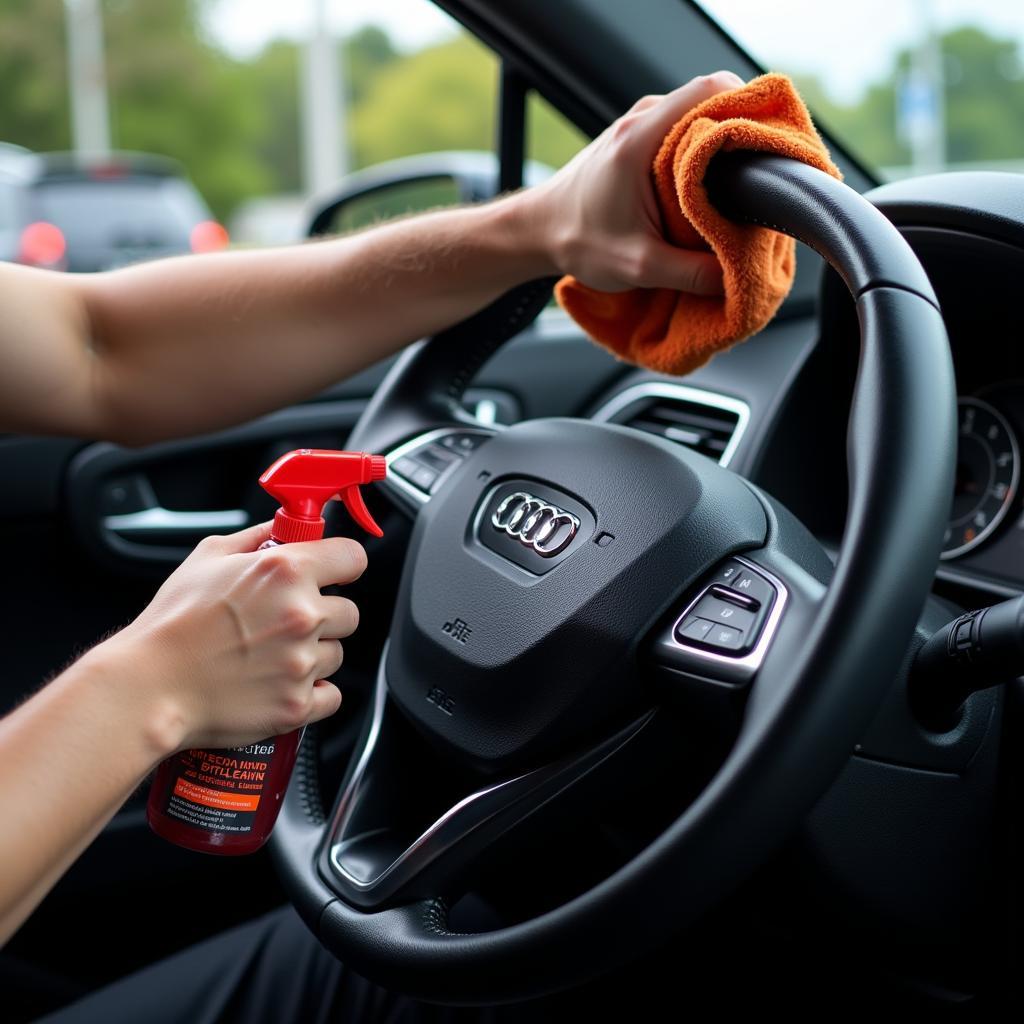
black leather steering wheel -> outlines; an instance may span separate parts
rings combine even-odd
[[[811,536],[783,507],[737,476],[689,450],[617,425],[570,419],[534,420],[486,436],[457,405],[468,380],[495,348],[534,317],[550,293],[550,280],[525,285],[473,319],[408,350],[381,387],[350,440],[353,446],[389,452],[468,432],[467,453],[433,496],[410,502],[417,515],[371,715],[331,813],[324,812],[316,784],[315,750],[305,746],[271,843],[276,866],[297,909],[324,945],[356,970],[388,987],[436,1002],[483,1003],[526,998],[574,984],[641,953],[709,908],[787,837],[839,772],[895,676],[937,564],[952,485],[955,450],[955,386],[944,327],[930,283],[903,237],[872,205],[828,175],[781,157],[736,153],[717,157],[705,181],[712,201],[735,220],[763,224],[795,236],[817,250],[840,275],[854,298],[861,331],[860,360],[848,431],[849,507],[835,570]],[[598,884],[529,919],[479,934],[455,933],[447,923],[448,901],[469,887],[473,865],[513,838],[524,846],[523,869],[541,871],[545,814],[581,815],[610,787],[629,793],[646,750],[665,741],[658,724],[669,692],[677,709],[719,694],[737,713],[728,748],[697,794],[653,841]],[[676,640],[672,625],[708,586],[727,582],[729,567],[752,571],[764,595],[747,654]],[[554,558],[503,532],[501,503],[516,491],[571,517]]]

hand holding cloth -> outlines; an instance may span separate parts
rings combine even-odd
[[[702,296],[666,289],[637,289],[612,293],[593,289],[568,275],[555,286],[558,301],[589,335],[620,358],[662,373],[684,374],[707,362],[714,354],[759,331],[768,323],[790,290],[795,272],[795,241],[769,228],[732,222],[717,212],[708,199],[703,180],[710,161],[720,150],[754,150],[798,159],[841,178],[813,124],[806,107],[787,76],[773,73],[760,76],[741,88],[719,93],[690,110],[668,133],[652,164],[654,187],[663,218],[665,238],[679,247],[714,252],[722,266],[724,295]]]

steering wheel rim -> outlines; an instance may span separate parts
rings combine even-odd
[[[445,1003],[485,1003],[527,998],[577,983],[635,955],[706,910],[783,841],[840,770],[896,673],[937,564],[953,476],[955,449],[955,385],[945,331],[933,291],[917,259],[896,229],[865,199],[821,172],[785,158],[737,152],[717,157],[705,182],[713,202],[730,217],[788,232],[818,251],[839,274],[855,299],[862,347],[847,437],[850,490],[847,524],[832,579],[826,590],[799,553],[809,542],[783,510],[761,496],[768,538],[758,554],[764,569],[784,579],[791,603],[749,691],[742,725],[733,746],[709,783],[661,835],[601,883],[536,918],[478,935],[449,932],[443,900],[427,898],[369,911],[344,901],[326,880],[323,856],[329,822],[318,797],[312,750],[304,749],[270,845],[275,864],[296,907],[325,946],[361,973],[413,996]],[[465,423],[456,403],[473,370],[542,306],[551,282],[532,282],[473,320],[410,350],[387,378],[354,433],[352,443],[383,450],[434,427]],[[485,327],[492,343],[474,351],[474,342]],[[742,550],[732,537],[721,554]]]

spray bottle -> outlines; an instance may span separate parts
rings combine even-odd
[[[196,851],[225,855],[239,855],[254,852],[266,842],[274,826],[293,768],[304,729],[300,729],[234,749],[186,749],[159,764],[149,794],[146,814],[152,830],[167,840]],[[285,543],[321,539],[324,530],[323,507],[331,498],[341,498],[355,521],[374,537],[383,535],[366,506],[358,487],[386,477],[386,463],[382,456],[342,451],[302,449],[283,455],[260,478],[261,487],[282,503],[275,516],[271,536],[258,550]]]

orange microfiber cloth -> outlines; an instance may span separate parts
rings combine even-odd
[[[559,303],[593,338],[621,358],[660,372],[682,375],[707,362],[715,353],[757,332],[769,322],[790,289],[795,271],[795,242],[789,237],[763,227],[730,222],[711,206],[702,182],[710,160],[720,150],[750,149],[793,157],[841,178],[813,124],[807,109],[787,75],[766,73],[740,88],[715,95],[689,111],[668,133],[653,163],[654,182],[668,240],[684,248],[715,252],[723,269],[724,296],[706,297],[664,289],[638,289],[617,293],[597,291],[566,275],[555,287]]]

